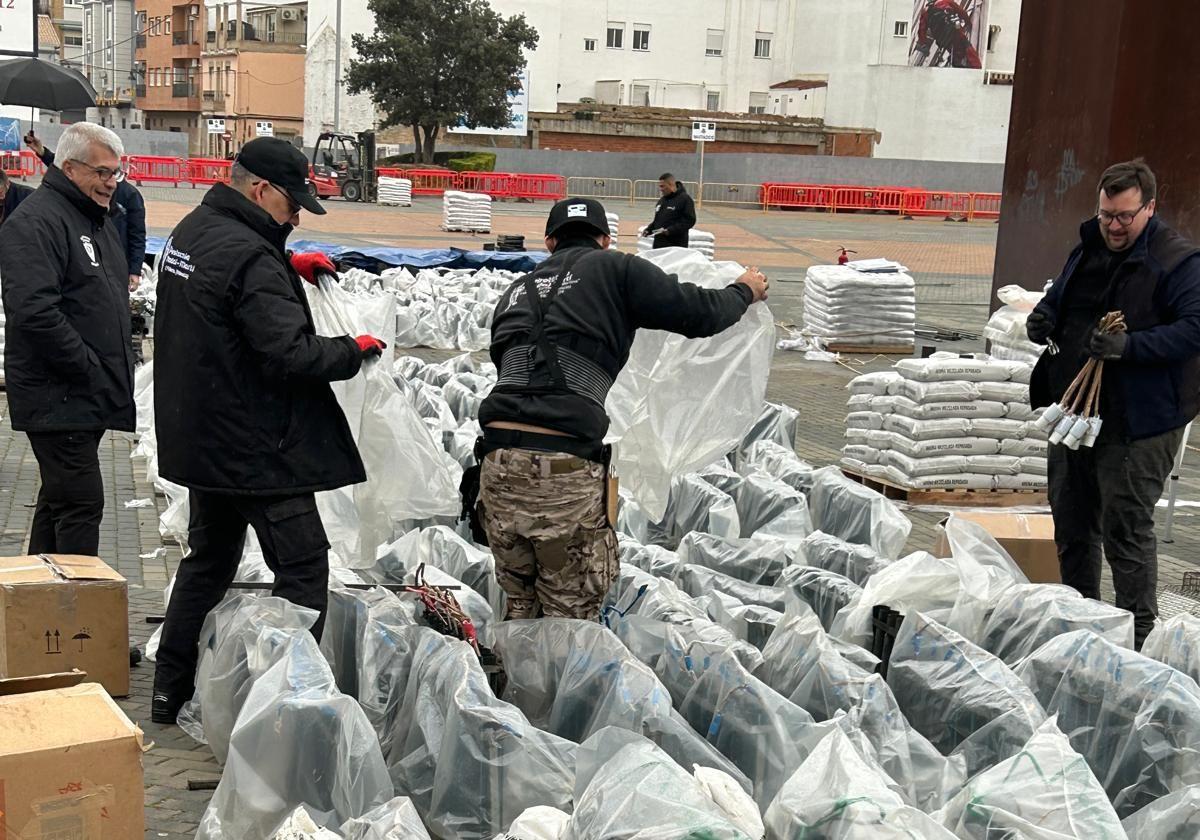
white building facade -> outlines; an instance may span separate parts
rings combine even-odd
[[[82,4],[82,50],[80,71],[89,79],[97,94],[97,107],[87,109],[87,119],[112,128],[127,128],[140,124],[141,120],[133,105],[135,96],[134,58],[135,38],[133,0],[85,0]]]
[[[822,119],[830,126],[879,131],[876,157],[975,162],[1004,162],[1021,0],[778,0],[695,0],[658,4],[627,0],[490,0],[492,7],[505,16],[522,12],[539,33],[539,46],[529,55],[530,111],[555,111],[559,102],[581,101],[744,113],[777,113]],[[310,2],[310,62],[306,108],[306,140],[332,121],[333,50],[313,51],[323,27],[328,45],[332,48],[334,0]],[[938,31],[929,15],[960,24],[978,45],[969,58],[938,49],[944,38],[929,47],[934,59],[961,66],[911,66],[916,32]],[[352,57],[347,33],[374,29],[365,0],[342,0],[343,65]],[[368,101],[341,95],[341,129],[358,130],[369,126],[374,114]],[[970,20],[962,20],[948,7],[967,10]]]

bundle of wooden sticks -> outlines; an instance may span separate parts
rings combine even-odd
[[[1091,447],[1097,439],[1103,422],[1099,412],[1104,360],[1089,358],[1065,392],[1059,403],[1049,406],[1035,424],[1040,430],[1049,434],[1049,442],[1056,445],[1060,444],[1074,450],[1080,447]],[[1098,331],[1106,334],[1126,332],[1123,312],[1115,311],[1106,314],[1100,321]]]

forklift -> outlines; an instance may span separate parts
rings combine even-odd
[[[337,195],[348,201],[374,201],[376,196],[376,147],[374,131],[364,131],[356,135],[322,132],[313,148],[309,177],[309,193],[321,199]]]

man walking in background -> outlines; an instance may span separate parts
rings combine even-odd
[[[689,231],[696,225],[696,214],[693,200],[684,187],[671,173],[665,173],[659,177],[658,186],[661,198],[655,207],[655,215],[652,221],[644,230],[645,235],[653,237],[653,248],[680,247],[687,248],[689,244]]]

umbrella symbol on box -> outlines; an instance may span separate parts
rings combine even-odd
[[[82,654],[84,648],[83,642],[92,638],[89,633],[89,628],[83,627],[82,630],[71,638],[79,641],[79,650]]]

